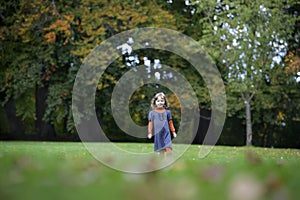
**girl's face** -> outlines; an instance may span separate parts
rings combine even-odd
[[[155,103],[158,109],[159,108],[163,108],[165,104],[165,101],[163,97],[159,96],[155,102]]]

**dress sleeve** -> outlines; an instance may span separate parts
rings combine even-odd
[[[153,115],[152,110],[150,113],[149,111],[148,117],[148,121],[153,121]]]
[[[167,117],[168,121],[171,120],[172,120],[172,116],[170,110],[165,111],[167,112]]]

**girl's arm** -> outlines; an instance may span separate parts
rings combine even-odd
[[[175,132],[175,128],[172,120],[168,120],[168,125],[169,123],[170,130],[172,133]]]
[[[167,116],[169,128],[172,133],[174,138],[177,136],[174,125],[172,119],[171,113],[168,109],[167,111]]]
[[[148,138],[151,139],[152,135],[153,126],[153,122],[150,120],[149,119],[148,126]]]
[[[169,127],[171,132],[172,132],[173,136],[176,137],[177,136],[174,125],[172,120],[170,120],[172,119],[168,120]]]

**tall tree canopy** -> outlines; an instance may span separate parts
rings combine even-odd
[[[245,109],[246,131],[246,145],[252,145],[252,123],[253,121],[251,112],[254,106],[258,112],[265,109],[275,111],[275,115],[267,123],[274,120],[280,115],[279,102],[283,102],[282,98],[273,98],[282,96],[282,87],[277,87],[278,81],[282,75],[285,80],[289,80],[291,78],[282,73],[276,73],[277,70],[283,72],[285,66],[284,59],[289,49],[289,41],[293,40],[293,33],[296,20],[295,13],[287,13],[288,9],[296,3],[296,1],[247,1],[212,0],[201,3],[195,3],[199,6],[198,13],[204,17],[200,20],[204,27],[204,34],[200,41],[205,46],[220,68],[224,73],[224,79],[227,85],[227,94],[229,99],[228,108],[230,114],[238,112],[243,108]],[[271,99],[269,97],[272,90]]]
[[[228,118],[242,118],[247,128],[247,144],[274,145],[285,142],[281,138],[293,138],[294,134],[280,135],[299,120],[299,113],[292,112],[299,109],[300,54],[299,4],[296,0],[274,1],[264,0],[260,1],[240,0],[175,1],[163,0],[148,1],[110,0],[53,0],[49,1],[37,0],[13,0],[0,3],[0,101],[2,106],[0,110],[0,120],[4,122],[0,128],[1,137],[11,138],[43,138],[48,139],[76,137],[71,109],[73,84],[78,70],[87,55],[99,44],[117,33],[134,28],[151,27],[168,28],[179,31],[193,38],[203,45],[218,68],[226,85],[228,104]],[[210,97],[204,82],[187,61],[172,53],[146,49],[123,54],[109,66],[99,81],[97,89],[96,109],[101,121],[105,121],[106,126],[113,138],[117,138],[120,130],[115,129],[114,121],[110,113],[110,99],[112,90],[121,76],[137,64],[154,65],[158,61],[169,66],[183,74],[193,87],[198,98],[201,109],[210,110]],[[137,89],[130,100],[130,110],[135,123],[144,124],[152,95],[158,90],[156,85],[147,85]],[[180,105],[176,96],[166,88],[160,86],[159,90],[166,92],[175,110],[175,118],[180,119]],[[236,137],[235,133],[231,133],[231,137]]]

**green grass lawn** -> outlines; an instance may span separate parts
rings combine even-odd
[[[233,147],[217,146],[203,159],[198,157],[200,145],[191,145],[181,158],[169,167],[154,172],[143,174],[133,174],[123,173],[105,166],[98,161],[87,151],[82,143],[50,142],[0,142],[0,200],[50,200],[109,199],[136,200],[145,199],[153,200],[202,199],[244,199],[300,199],[300,151],[296,149],[275,149],[251,147]],[[154,144],[130,143],[119,143],[118,146],[138,151],[152,151]],[[174,145],[174,152],[177,146]]]

